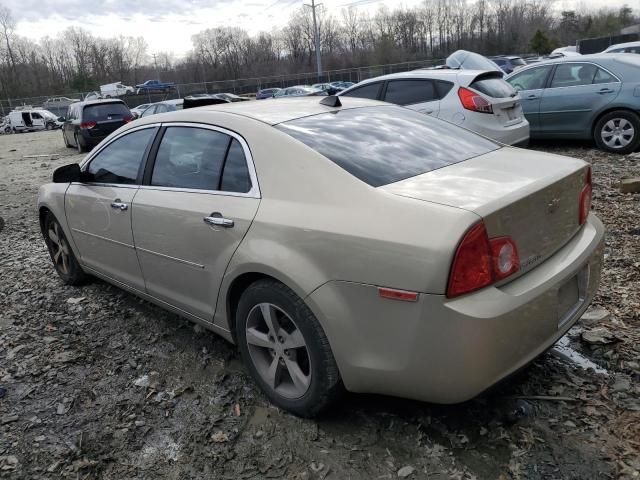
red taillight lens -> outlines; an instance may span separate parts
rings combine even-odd
[[[94,128],[97,124],[97,122],[83,122],[80,124],[80,128],[83,129],[89,129]]]
[[[579,224],[582,225],[586,222],[591,206],[592,194],[592,174],[591,167],[588,167],[585,180],[585,184],[580,194],[579,201]]]
[[[483,222],[474,226],[465,234],[456,251],[453,262],[448,285],[447,294],[449,298],[480,289],[493,283],[492,261],[488,238],[485,226]]]
[[[463,87],[458,89],[458,95],[462,104],[465,109],[482,113],[493,113],[492,104],[483,97],[477,93]]]
[[[465,235],[458,246],[453,261],[446,296],[451,298],[483,288],[509,276],[519,269],[519,258],[516,246],[512,239],[508,237],[501,237],[489,239],[484,223],[480,222],[470,229]]]
[[[123,118],[123,119],[125,123],[127,123],[131,122],[134,118],[132,115],[128,115]]]

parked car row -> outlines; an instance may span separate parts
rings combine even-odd
[[[291,97],[300,96],[323,95],[323,93],[329,95],[334,95],[356,84],[353,82],[333,81],[335,82],[323,83],[319,83],[311,85],[300,85],[284,88],[272,88],[262,89],[257,92],[256,97],[257,100],[282,97],[283,96]]]
[[[593,139],[599,148],[611,152],[625,154],[636,150],[640,144],[640,73],[640,57],[627,54],[607,54],[555,57],[529,65],[521,65],[505,78],[494,62],[469,52],[457,51],[447,59],[448,68],[423,69],[384,76],[366,80],[338,94],[380,100],[401,105],[469,129],[493,139],[511,145],[525,145],[529,138]]]

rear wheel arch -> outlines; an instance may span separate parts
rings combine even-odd
[[[48,214],[54,215],[53,214],[49,208],[45,206],[41,206],[39,209],[39,223],[41,232],[44,237],[45,235],[45,221],[47,217]]]

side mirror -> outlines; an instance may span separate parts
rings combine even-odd
[[[64,122],[66,121],[65,117],[61,116],[59,118],[58,116],[58,121],[60,122]]]
[[[80,169],[79,164],[75,163],[63,166],[56,169],[53,174],[53,183],[63,183],[78,182],[82,181],[83,175]]]

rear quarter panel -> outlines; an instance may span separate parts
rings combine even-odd
[[[251,272],[263,273],[279,279],[303,298],[328,281],[337,280],[362,283],[430,293],[444,293],[453,252],[464,232],[480,218],[476,214],[457,208],[401,197],[369,186],[305,145],[272,127],[259,128],[241,131],[251,148],[262,197],[258,212],[250,229],[228,266],[219,296],[215,323],[228,329],[227,313],[223,310],[229,285],[241,274]]]

